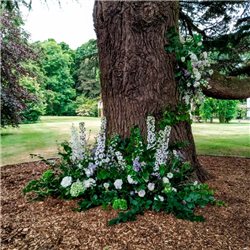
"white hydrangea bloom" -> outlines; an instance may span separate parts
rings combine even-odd
[[[61,184],[61,186],[65,188],[71,185],[72,181],[72,177],[70,176],[66,176],[62,179]]]
[[[75,124],[72,124],[71,133],[71,140],[70,142],[72,150],[72,157],[71,155],[72,161],[76,161],[84,159],[83,158],[83,150],[79,140],[78,132],[75,126],[73,125]]]
[[[155,118],[152,116],[148,116],[147,119],[147,149],[153,148],[155,145],[156,140],[155,131]]]
[[[140,190],[138,193],[139,198],[140,197],[144,197],[146,193],[145,190]]]
[[[155,188],[155,184],[153,183],[148,183],[147,188],[148,186],[149,191],[153,191]]]
[[[118,189],[122,189],[122,185],[123,183],[122,179],[117,179],[114,183],[115,188]]]
[[[71,186],[70,191],[70,195],[73,197],[77,197],[85,191],[85,189],[83,183],[78,180],[78,181],[73,183]]]

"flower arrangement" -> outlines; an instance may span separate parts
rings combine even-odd
[[[86,140],[84,123],[80,123],[80,135],[77,129],[73,126],[71,141],[62,144],[63,150],[60,152],[61,160],[44,173],[40,179],[30,181],[24,189],[25,194],[31,192],[35,194],[37,199],[43,198],[50,195],[67,199],[71,199],[76,198],[80,199],[78,211],[85,210],[95,206],[101,205],[105,208],[111,208],[121,210],[117,217],[108,222],[110,225],[131,220],[135,220],[137,214],[142,214],[145,210],[164,211],[168,213],[172,213],[180,218],[198,221],[203,220],[203,217],[195,215],[194,211],[197,206],[202,207],[210,203],[216,203],[213,193],[206,184],[195,182],[190,182],[189,178],[193,171],[189,163],[184,161],[181,156],[178,149],[171,148],[169,141],[171,130],[171,126],[165,126],[165,128],[157,132],[155,128],[155,118],[150,115],[147,119],[147,139],[144,141],[141,135],[139,128],[133,128],[129,138],[123,139],[118,136],[114,136],[108,141],[106,137],[106,119],[102,118],[101,129],[96,144],[93,148],[87,145]]]

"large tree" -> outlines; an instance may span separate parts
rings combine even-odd
[[[178,86],[176,81],[174,72],[176,64],[175,59],[175,53],[166,53],[165,48],[169,43],[166,35],[174,27],[177,32],[180,9],[178,1],[96,1],[94,9],[94,22],[97,35],[101,76],[102,95],[104,107],[104,115],[108,118],[107,130],[108,136],[117,133],[124,137],[128,137],[133,126],[139,126],[144,136],[146,133],[146,118],[149,114],[155,116],[158,121],[163,118],[163,114],[166,109],[174,111],[182,103],[178,98]],[[188,141],[188,145],[182,149],[182,156],[191,163],[196,170],[197,175],[200,180],[204,180],[208,176],[201,167],[197,159],[190,123],[186,121],[182,121],[177,123],[172,127],[171,138],[172,143],[183,141]],[[205,94],[219,98],[222,91],[224,98],[233,97],[233,98],[246,97],[250,95],[249,90],[246,86],[250,86],[246,80],[242,86],[246,92],[239,91],[238,82],[233,81],[229,81],[231,86],[222,79],[214,77],[210,83],[211,89],[204,89]],[[206,39],[207,47],[216,42],[216,39],[212,39],[196,26],[192,23],[192,18],[183,11],[181,15],[185,15],[188,30],[191,34],[194,30],[202,34]],[[191,1],[183,1],[182,9],[186,7],[187,10]],[[233,36],[228,37],[224,33],[224,40],[227,38],[233,44],[234,40]],[[200,6],[193,6],[192,12],[198,11]],[[244,32],[240,34],[245,37]]]

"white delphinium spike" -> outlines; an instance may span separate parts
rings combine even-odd
[[[79,125],[80,134],[79,132],[80,143],[84,150],[85,152],[86,142],[87,144],[86,135],[85,123],[84,122],[80,122]]]
[[[155,118],[152,116],[148,116],[147,119],[147,149],[153,148],[155,145],[156,140],[155,131]]]
[[[97,138],[97,144],[95,153],[95,157],[94,157],[96,164],[96,165],[100,166],[101,164],[102,166],[103,160],[105,157],[105,152],[106,134],[106,119],[104,116],[101,121],[101,126],[100,131]]]
[[[115,154],[117,158],[118,164],[121,168],[122,169],[124,169],[126,167],[126,163],[121,152],[120,151],[116,151]]]
[[[171,130],[171,128],[170,126],[166,126],[164,130],[160,130],[159,132],[159,136],[157,142],[157,148],[155,156],[155,162],[154,171],[157,172],[158,172],[160,164],[161,165],[166,164],[168,157],[168,153],[169,138]]]
[[[73,125],[75,124],[72,124],[71,133],[71,140],[70,142],[72,150],[72,161],[76,161],[84,159],[83,158],[83,153],[81,145],[79,139],[78,132],[75,126]]]

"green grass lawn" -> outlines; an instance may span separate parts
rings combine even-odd
[[[25,162],[33,160],[30,156],[30,154],[39,154],[47,158],[56,157],[59,143],[70,138],[70,130],[72,123],[77,124],[81,121],[85,121],[89,136],[90,142],[93,141],[98,131],[100,125],[100,121],[98,118],[76,117],[55,117],[45,116],[47,117],[42,117],[40,122],[33,124],[26,124],[22,125],[18,128],[1,129],[1,165]],[[216,123],[212,124],[192,124],[198,154],[239,156],[250,157],[250,123],[241,123],[235,122],[228,124],[220,124]]]

